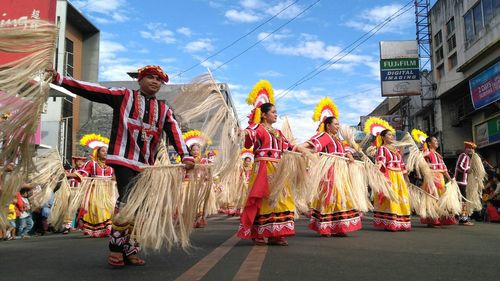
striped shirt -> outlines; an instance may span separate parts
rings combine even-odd
[[[125,166],[137,171],[141,170],[140,166],[153,165],[161,138],[162,132],[165,132],[170,143],[183,160],[190,158],[179,126],[172,111],[164,101],[157,100],[154,96],[147,98],[138,91],[124,88],[107,88],[94,84],[77,80],[57,74],[55,82],[75,94],[94,102],[107,104],[113,109],[112,126],[106,164]],[[143,132],[147,133],[146,138],[142,138]]]
[[[470,156],[465,153],[461,153],[458,158],[455,169],[454,177],[456,180],[458,184],[465,185],[467,184],[467,173],[470,168]]]

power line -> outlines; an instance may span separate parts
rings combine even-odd
[[[277,17],[281,14],[286,10],[296,4],[300,0],[296,0],[287,6],[282,9],[277,13],[272,16],[265,21],[260,24],[252,29],[248,32],[235,40],[218,51],[214,53],[202,60],[186,69],[173,76],[173,78],[180,76],[185,73],[191,70],[205,62],[210,59],[216,56],[237,43],[248,36],[261,27],[268,23],[272,20]]]
[[[245,53],[278,31],[282,28],[290,23],[315,5],[321,1],[319,0],[318,0],[313,3],[304,9],[298,14],[283,24],[279,26],[279,27],[268,34],[263,38],[259,40],[241,52],[231,58],[214,69],[213,71],[216,71],[225,65],[231,62]]]
[[[409,11],[413,7],[411,6],[403,12],[400,12],[411,4],[414,0],[410,1],[382,22],[373,27],[372,29],[365,33],[359,38],[353,42],[333,56],[328,60],[305,75],[286,89],[276,100],[280,99],[287,94],[292,90],[298,86],[310,80],[319,74],[330,68],[333,65],[352,52],[361,45],[376,34],[377,32],[391,21]],[[339,55],[343,52],[349,49],[352,45],[356,45],[346,53],[334,61],[333,60]],[[360,43],[356,44],[359,40],[363,40]],[[367,37],[364,39],[362,38]],[[325,67],[323,66],[328,65]]]

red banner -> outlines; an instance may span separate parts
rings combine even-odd
[[[26,23],[30,20],[37,19],[44,20],[55,23],[56,13],[56,0],[1,0],[2,4],[0,6],[0,28],[15,27],[32,28]],[[10,53],[0,52],[0,65],[19,59],[28,54],[25,53],[18,53],[14,54]]]

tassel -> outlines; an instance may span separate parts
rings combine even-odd
[[[470,216],[473,211],[480,211],[482,208],[481,198],[484,187],[484,181],[487,175],[483,165],[480,157],[477,153],[473,153],[471,157],[470,175],[468,178],[466,189],[467,208],[466,208]]]
[[[455,215],[460,215],[462,209],[461,198],[461,194],[458,186],[455,180],[446,183],[445,189],[446,188],[445,192],[442,194],[439,200],[439,206],[442,211],[441,215],[448,215],[446,214]]]

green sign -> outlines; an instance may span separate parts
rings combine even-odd
[[[475,141],[479,147],[483,147],[489,145],[500,142],[500,115],[498,115],[486,121],[475,126]]]
[[[381,59],[380,64],[380,69],[383,70],[407,69],[419,69],[419,62],[418,58],[399,58],[397,59]]]

